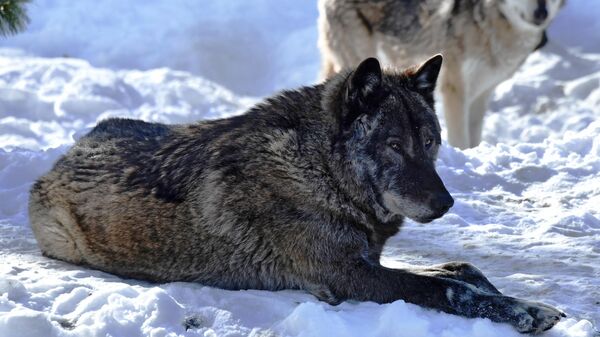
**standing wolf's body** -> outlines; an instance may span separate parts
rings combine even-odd
[[[322,76],[327,77],[344,68],[355,66],[366,57],[377,56],[385,63],[396,66],[408,66],[433,53],[441,52],[446,60],[441,80],[449,144],[462,148],[474,147],[480,143],[484,115],[490,95],[498,84],[511,76],[531,52],[545,42],[545,29],[557,12],[563,0],[319,0],[320,15],[319,20],[319,45],[322,57]]]
[[[441,138],[433,106],[433,91],[442,60],[439,55],[420,68],[397,74],[382,74],[378,61],[369,58],[355,72],[340,74],[323,84],[285,92],[236,117],[187,125],[170,126],[118,119],[102,122],[58,161],[53,169],[33,186],[30,201],[30,218],[35,235],[44,255],[126,276],[157,281],[193,281],[228,289],[304,289],[330,304],[349,299],[384,303],[399,299],[467,317],[487,317],[495,321],[511,323],[521,331],[541,331],[554,325],[562,313],[545,305],[502,296],[476,268],[464,263],[452,263],[423,270],[392,270],[379,265],[379,256],[387,238],[397,233],[405,216],[425,223],[442,216],[454,203],[436,172],[434,164]]]

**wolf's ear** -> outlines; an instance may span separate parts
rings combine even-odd
[[[346,103],[354,107],[363,107],[368,106],[371,101],[380,87],[382,82],[382,71],[378,60],[374,58],[368,58],[359,64],[355,71],[352,73],[347,86],[346,97]]]
[[[417,69],[409,74],[410,80],[411,78],[411,83],[416,90],[427,96],[431,96],[433,99],[433,91],[435,90],[437,79],[441,69],[443,58],[441,54],[437,54],[428,60],[424,63]]]

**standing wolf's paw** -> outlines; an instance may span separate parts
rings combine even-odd
[[[564,313],[554,307],[538,302],[532,302],[516,299],[514,299],[514,304],[512,308],[514,312],[513,318],[510,323],[521,333],[529,333],[538,334],[551,328],[563,317],[567,317]]]

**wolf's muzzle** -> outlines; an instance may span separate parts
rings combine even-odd
[[[533,15],[535,25],[540,25],[544,23],[548,17],[548,12],[546,4],[546,0],[538,0],[538,5]]]

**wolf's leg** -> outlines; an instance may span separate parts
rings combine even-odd
[[[459,64],[448,59],[444,66],[444,72],[442,80],[442,91],[444,104],[445,120],[447,128],[448,138],[450,145],[463,149],[469,148],[470,144],[468,125],[468,118],[465,103],[465,89]]]
[[[395,270],[372,264],[364,260],[355,260],[350,263],[346,263],[343,270],[336,269],[333,273],[328,273],[330,278],[329,287],[337,298],[386,303],[401,299],[407,302],[457,315],[474,318],[478,317],[487,318],[495,322],[512,324],[518,331],[525,333],[531,332],[538,333],[550,328],[557,323],[564,314],[553,307],[540,303],[526,301],[506,296],[484,292],[467,283],[449,278],[419,274],[404,270]]]
[[[469,263],[463,262],[451,262],[433,266],[423,269],[415,269],[413,272],[434,276],[450,278],[465,282],[473,285],[484,292],[501,295],[501,293],[483,274],[480,270]]]
[[[474,147],[480,144],[482,135],[483,119],[486,111],[488,107],[489,98],[493,90],[487,90],[481,94],[471,103],[469,111],[469,117],[470,147]]]

